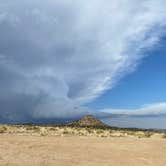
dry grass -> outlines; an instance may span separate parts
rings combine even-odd
[[[5,133],[7,131],[7,127],[5,126],[0,126],[0,133]]]
[[[162,138],[166,138],[166,133],[162,132],[153,131],[134,129],[121,129],[117,128],[101,127],[89,127],[69,126],[46,126],[28,125],[0,125],[0,134],[12,134],[27,135],[32,134],[30,135],[49,136],[47,135],[54,136],[84,136],[103,137],[128,137],[145,138],[150,138],[154,135],[157,134]]]
[[[164,133],[162,137],[162,138],[166,139],[166,133]]]

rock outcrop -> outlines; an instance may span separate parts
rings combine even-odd
[[[95,116],[90,115],[86,115],[84,116],[80,119],[80,120],[69,123],[68,125],[81,126],[106,126],[106,124],[105,124],[99,120],[94,117]]]

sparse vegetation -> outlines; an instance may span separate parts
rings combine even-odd
[[[40,131],[40,128],[37,126],[30,125],[29,127],[27,124],[26,129],[27,130],[31,130]]]
[[[97,132],[95,133],[99,134],[103,134],[104,131],[101,129],[99,129],[95,131]]]
[[[153,134],[152,132],[145,132],[145,136],[146,138],[150,138]]]
[[[5,126],[0,126],[0,133],[5,133],[7,131],[7,127]]]
[[[166,133],[161,131],[146,130],[132,129],[124,129],[106,126],[105,127],[103,126],[71,126],[62,125],[56,126],[46,126],[42,125],[42,126],[33,125],[27,126],[29,125],[24,125],[14,126],[10,125],[6,127],[5,125],[1,125],[0,128],[0,132],[1,134],[5,133],[12,134],[28,134],[44,136],[50,135],[55,136],[70,136],[74,135],[81,136],[87,136],[106,137],[125,137],[130,136],[140,138],[150,138],[152,135],[157,134],[162,138],[166,138]]]
[[[43,132],[42,133],[41,131],[40,136],[47,136],[47,133]]]
[[[50,131],[56,131],[56,128],[54,127],[49,128]]]
[[[97,120],[96,120],[90,116],[89,116],[85,118],[81,118],[83,119],[82,120],[70,123],[58,125],[54,124],[46,125],[35,125],[31,124],[19,125],[0,125],[0,132],[1,134],[5,133],[10,134],[27,134],[43,136],[51,135],[54,136],[70,136],[74,135],[81,136],[86,136],[107,137],[131,137],[129,136],[140,138],[150,138],[151,136],[156,134],[162,138],[166,138],[166,132],[162,131],[151,130],[147,130],[132,128],[122,128],[112,127],[105,125],[101,122]],[[84,121],[84,119],[87,122],[88,126]],[[80,124],[84,124],[85,125],[80,125]]]
[[[166,139],[166,132],[165,132],[162,137],[162,138]]]
[[[68,135],[66,134],[70,134],[70,132],[66,130],[65,131],[64,129],[63,134]]]

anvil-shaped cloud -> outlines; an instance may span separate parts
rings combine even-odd
[[[48,117],[61,116],[68,114],[72,115],[77,112],[84,112],[87,108],[80,106],[95,98],[108,89],[113,87],[120,78],[126,74],[134,70],[137,65],[145,55],[146,50],[157,44],[164,31],[166,24],[166,0],[120,0],[60,0],[48,0],[44,1],[38,0],[0,0],[0,109],[0,119],[12,121],[34,117],[44,116]]]

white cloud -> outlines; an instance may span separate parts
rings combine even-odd
[[[76,0],[78,1],[71,0],[67,1],[49,0],[45,1],[33,0],[17,0],[13,1],[7,0],[0,0],[0,55],[4,55],[0,60],[0,81],[1,85],[0,90],[0,99],[5,99],[6,103],[12,100],[12,96],[32,96],[36,100],[32,104],[31,110],[37,111],[39,106],[43,104],[40,99],[44,97],[47,101],[51,98],[52,102],[63,100],[65,105],[66,101],[77,105],[81,105],[93,99],[98,96],[106,90],[113,87],[120,78],[135,69],[139,60],[143,58],[147,49],[151,49],[154,45],[158,43],[159,39],[163,35],[166,24],[166,11],[165,13],[166,4],[165,0],[109,0]],[[54,104],[55,112],[66,110],[62,105],[58,110]],[[19,100],[9,109],[13,109],[14,105],[20,104]]]
[[[166,114],[166,103],[155,103],[151,104],[145,105],[139,108],[135,109],[108,109],[100,110],[100,112],[110,113],[115,114],[133,115],[155,115]]]

